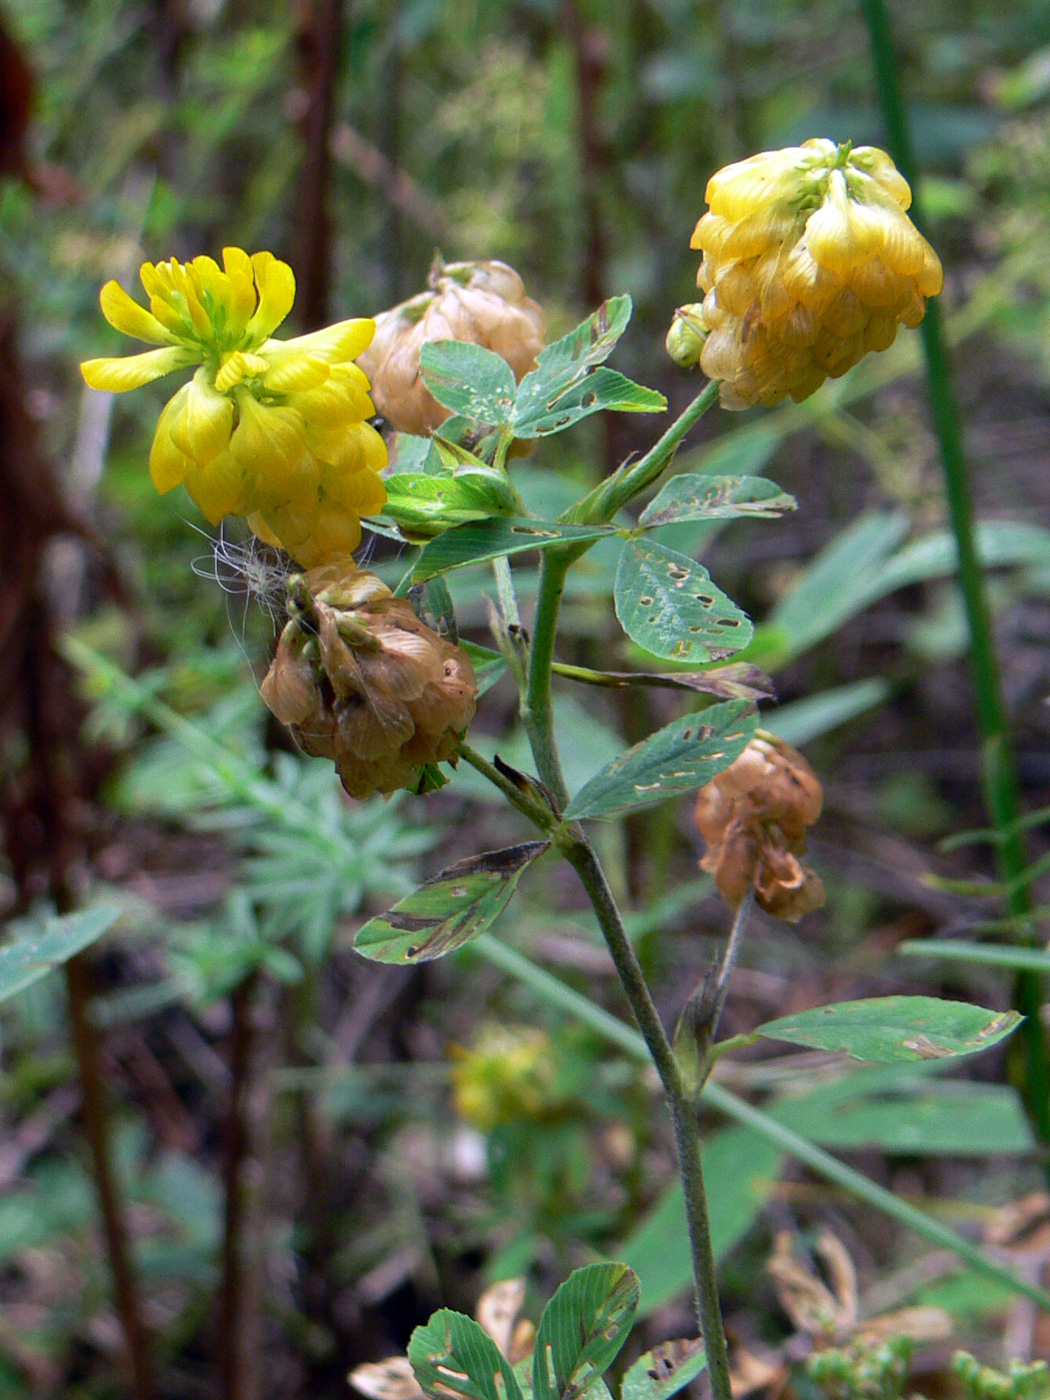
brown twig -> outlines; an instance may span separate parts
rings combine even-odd
[[[297,218],[297,302],[299,317],[308,331],[326,324],[331,287],[331,225],[328,203],[331,169],[331,143],[340,38],[343,15],[343,0],[314,0],[300,34],[306,101],[301,127],[305,148],[298,184]]]

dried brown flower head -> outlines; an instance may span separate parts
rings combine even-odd
[[[709,848],[700,863],[702,869],[712,874],[720,894],[733,909],[738,908],[750,887],[754,886],[758,904],[769,913],[794,922],[826,902],[822,880],[797,858],[806,852],[806,829],[819,818],[823,796],[821,786],[809,763],[791,746],[769,733],[760,730],[735,762],[699,791],[695,811],[696,826]]]
[[[333,759],[347,793],[358,799],[403,788],[417,789],[423,766],[452,759],[476,709],[477,684],[468,654],[421,622],[406,599],[395,598],[381,579],[344,561],[291,577],[289,585],[291,619],[283,631],[275,658],[260,688],[264,701],[279,720],[288,725],[307,753]]]
[[[437,261],[429,276],[430,290],[376,316],[376,335],[358,362],[372,384],[372,396],[379,412],[399,431],[423,436],[431,433],[451,415],[427,390],[419,371],[420,349],[425,342],[449,339],[478,344],[504,357],[519,380],[532,370],[544,345],[545,318],[542,308],[527,296],[521,278],[510,266],[498,261],[445,264]]]

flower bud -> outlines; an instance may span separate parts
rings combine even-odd
[[[376,316],[376,336],[358,362],[370,380],[376,408],[398,432],[429,436],[451,413],[437,402],[424,385],[419,369],[420,349],[425,342],[449,339],[478,344],[502,356],[510,365],[519,381],[533,369],[544,344],[545,317],[542,308],[527,296],[519,275],[507,265],[497,261],[444,264],[438,259],[429,275],[430,290]]]
[[[708,328],[704,319],[702,303],[693,303],[677,308],[666,338],[666,347],[668,355],[676,364],[685,369],[691,368],[699,363],[708,332]]]
[[[467,653],[422,623],[407,600],[396,598],[378,576],[355,569],[351,561],[340,561],[288,579],[290,617],[260,691],[266,704],[308,753],[333,759],[347,793],[356,799],[418,787],[424,765],[454,760],[459,743],[474,716],[478,686]]]
[[[769,913],[795,923],[805,914],[823,906],[825,899],[824,885],[814,871],[797,859],[806,852],[806,830],[820,815],[823,793],[818,779],[807,761],[792,747],[768,732],[759,731],[735,762],[699,791],[695,811],[695,823],[708,848],[699,866],[713,876],[718,891],[732,909],[738,908],[750,887],[755,887],[757,903]]]
[[[944,278],[937,255],[907,217],[912,191],[884,151],[815,139],[785,150],[761,153],[715,173],[705,191],[710,210],[698,222],[690,245],[705,253],[696,279],[704,293],[703,318],[710,332],[699,361],[705,374],[720,381],[722,407],[739,410],[757,403],[773,405],[789,395],[797,402],[811,395],[827,377],[840,377],[871,350],[884,350],[893,342],[899,323],[915,328],[923,318],[927,298],[940,292]]]

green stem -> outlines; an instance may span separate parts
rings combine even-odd
[[[1012,916],[1031,913],[1031,895],[1023,878],[1028,862],[1026,843],[1017,825],[1020,815],[1020,786],[1011,742],[984,580],[976,545],[973,501],[939,305],[931,300],[921,327],[935,430],[938,438],[951,526],[957,544],[960,578],[970,638],[969,654],[982,747],[983,792],[992,824],[1002,836],[997,845],[998,868],[1008,887],[1007,902]],[[920,229],[924,223],[918,197],[917,171],[906,109],[902,95],[890,21],[883,0],[863,0],[882,111],[893,159],[911,185],[915,199],[911,212]],[[1050,1143],[1050,1048],[1039,1014],[1043,999],[1043,980],[1037,973],[1021,971],[1015,981],[1014,1005],[1026,1017],[1016,1045],[1024,1063],[1015,1067],[1015,1075],[1036,1132],[1043,1143]],[[1033,927],[1027,941],[1035,943],[1037,935]]]
[[[551,549],[543,552],[540,567],[537,606],[532,638],[526,687],[521,704],[521,717],[541,777],[551,791],[560,811],[567,807],[569,797],[554,736],[551,691],[551,675],[560,604],[572,555],[563,550]]]
[[[1011,1271],[939,1221],[900,1198],[777,1121],[769,1114],[752,1106],[719,1083],[709,1080],[701,1094],[701,1101],[776,1144],[820,1176],[910,1228],[932,1244],[950,1250],[977,1271],[1050,1311],[1050,1292]],[[652,1057],[643,1037],[624,1022],[490,934],[484,934],[472,942],[471,949],[509,975],[517,978],[551,1005],[584,1022],[639,1062],[649,1063]],[[730,1049],[732,1042],[725,1041],[722,1048]]]
[[[710,380],[644,456],[635,462],[622,466],[579,504],[582,511],[580,519],[583,523],[604,523],[610,521],[623,506],[656,480],[673,458],[684,436],[717,400],[719,383]]]
[[[502,792],[509,802],[531,821],[542,830],[549,832],[557,825],[557,819],[548,807],[542,805],[521,789],[508,777],[469,745],[461,740],[458,755]]]
[[[601,864],[583,835],[572,835],[562,845],[563,853],[577,872],[592,903],[622,985],[668,1099],[674,1127],[677,1154],[684,1195],[699,1318],[715,1400],[731,1400],[727,1349],[717,1289],[717,1279],[703,1175],[695,1099],[687,1089],[680,1067],[656,1007]]]

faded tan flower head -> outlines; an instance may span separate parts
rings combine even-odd
[[[291,619],[282,633],[275,658],[261,686],[262,698],[278,719],[289,726],[306,753],[333,759],[347,793],[358,799],[403,788],[417,790],[424,765],[452,760],[476,709],[477,684],[467,652],[424,625],[406,599],[396,598],[379,578],[344,561],[291,577],[289,585]]]
[[[719,892],[731,908],[737,909],[753,885],[757,903],[770,914],[794,922],[825,903],[824,885],[815,872],[797,858],[806,852],[806,829],[819,818],[823,796],[821,786],[809,763],[792,747],[766,731],[759,731],[735,762],[699,791],[695,811],[696,825],[708,848],[699,866],[712,875]]]
[[[938,257],[907,216],[912,191],[887,154],[873,147],[839,146],[827,139],[812,139],[801,146],[759,154],[718,171],[707,184],[709,211],[698,222],[690,245],[705,253],[696,280],[705,294],[701,312],[708,335],[699,360],[704,374],[721,381],[720,402],[730,410],[809,397],[827,377],[841,376],[870,351],[884,350],[894,341],[899,323],[913,328],[922,321],[927,298],[940,292],[944,278]]]
[[[498,261],[444,264],[438,259],[429,275],[429,290],[376,316],[376,336],[358,361],[371,383],[376,408],[397,431],[427,436],[450,416],[450,411],[438,403],[425,386],[418,368],[423,343],[448,339],[478,344],[504,357],[519,380],[532,370],[544,345],[545,318],[542,308],[527,296],[521,278],[510,266]]]

